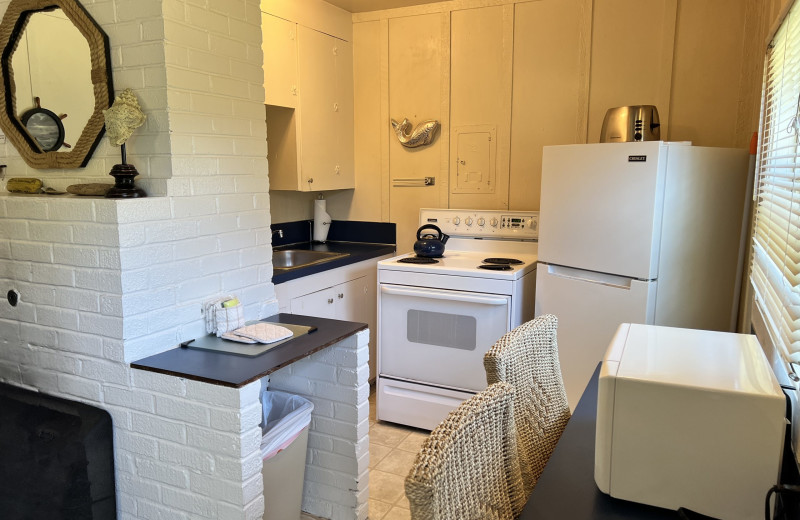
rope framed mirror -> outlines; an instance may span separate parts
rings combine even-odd
[[[109,40],[106,34],[77,0],[11,0],[0,24],[0,74],[0,127],[28,165],[38,169],[68,169],[85,167],[104,133],[104,119],[102,111],[110,106],[113,96]],[[30,115],[39,112],[54,115],[42,122],[60,127],[57,143],[42,139],[43,133],[52,134],[52,129],[32,125]]]

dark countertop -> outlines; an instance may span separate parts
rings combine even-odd
[[[315,332],[297,337],[258,356],[244,356],[229,353],[178,347],[131,363],[132,368],[171,375],[229,387],[241,387],[348,337],[367,328],[367,324],[291,314],[283,313],[266,318],[265,321],[318,327]]]
[[[349,256],[300,268],[290,269],[274,269],[272,282],[277,285],[281,283],[374,258],[394,253],[396,249],[396,227],[395,223],[332,220],[326,243],[312,241],[311,230],[314,222],[308,220],[289,222],[271,224],[273,245],[273,250],[295,249],[347,253]],[[280,230],[281,235],[276,234]]]
[[[600,491],[594,480],[594,464],[598,385],[600,365],[598,365],[526,504],[518,520],[558,520],[562,519],[581,520],[631,520],[635,519],[668,520],[710,520],[710,518],[684,509],[676,511],[611,497]],[[782,484],[798,485],[800,476],[791,448],[791,424],[787,424],[781,479]],[[800,500],[791,495],[784,495],[782,503],[771,518],[799,518]],[[781,515],[780,507],[786,508],[786,516]]]
[[[518,520],[536,520],[561,519],[584,520],[662,519],[682,519],[678,512],[610,497],[599,490],[594,480],[594,460],[599,364],[580,399],[528,501]]]
[[[367,260],[394,253],[396,247],[392,244],[384,244],[328,241],[324,243],[316,242],[303,242],[273,247],[275,251],[291,249],[308,250],[343,253],[347,252],[348,256],[304,267],[288,269],[280,269],[274,268],[272,281],[275,285],[299,278]]]

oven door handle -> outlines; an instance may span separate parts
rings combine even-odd
[[[459,293],[431,290],[422,290],[394,287],[390,287],[381,285],[381,294],[400,296],[405,296],[432,299],[437,299],[480,304],[487,305],[508,305],[508,297],[502,297],[481,296],[464,293]]]

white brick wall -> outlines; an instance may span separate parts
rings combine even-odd
[[[270,279],[269,213],[258,0],[214,2],[212,7],[173,0],[85,0],[81,3],[109,35],[115,91],[133,88],[149,118],[128,142],[128,157],[141,174],[137,181],[152,196],[146,199],[117,201],[71,197],[0,195],[0,287],[3,295],[13,287],[22,294],[19,306],[0,304],[0,380],[100,406],[110,412],[114,420],[119,518],[258,518],[261,514],[260,456],[254,456],[259,439],[258,383],[236,390],[162,376],[133,374],[129,361],[174,347],[179,341],[204,333],[199,302],[222,292],[236,292],[246,304],[246,317],[257,318],[277,311]],[[41,177],[49,187],[62,188],[77,182],[111,182],[108,171],[119,159],[119,151],[103,139],[86,168],[67,171],[29,169],[9,143],[0,146],[7,177]],[[181,80],[202,60],[203,52],[215,54],[213,71],[200,70],[200,81],[191,83]],[[9,1],[1,0],[0,13],[4,13]],[[192,57],[192,63],[175,57]]]
[[[128,158],[140,172],[137,182],[151,197],[132,200],[0,195],[0,295],[13,288],[22,294],[18,307],[0,303],[0,381],[71,398],[109,410],[114,424],[119,519],[177,518],[258,519],[264,510],[261,476],[258,382],[237,390],[129,369],[130,361],[174,347],[178,342],[204,334],[200,302],[218,294],[236,293],[245,304],[245,318],[252,319],[278,312],[271,279],[270,223],[263,97],[259,0],[194,1],[172,0],[82,0],[82,4],[109,35],[115,91],[132,87],[149,119],[127,143]],[[273,385],[307,386],[298,393],[312,397],[318,408],[314,415],[304,508],[330,518],[366,518],[367,478],[366,338],[363,334],[275,374]],[[66,171],[29,169],[9,143],[0,146],[7,177],[40,177],[49,186],[60,189],[77,182],[112,182],[107,173],[119,160],[119,151],[103,139],[86,168]],[[9,0],[0,0],[0,13],[4,13]]]
[[[120,511],[119,518],[148,518],[150,514],[163,514],[170,518],[258,518],[263,512],[260,468],[250,462],[254,458],[259,459],[260,417],[259,393],[261,385],[257,381],[239,389],[227,388],[150,372],[132,371],[130,387],[107,386],[106,406],[116,408],[111,402],[123,402],[128,428],[118,427],[115,432],[116,457],[124,462],[118,468],[118,481],[129,484],[118,493],[125,510]]]
[[[309,445],[303,501],[303,510],[318,516],[335,520],[367,519],[367,507],[369,448],[368,444],[369,416],[368,349],[369,331],[363,331],[333,346],[275,372],[269,376],[269,389],[285,391],[302,396],[315,403],[309,435]]]

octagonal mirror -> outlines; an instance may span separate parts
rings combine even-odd
[[[2,77],[0,88],[0,127],[29,166],[40,169],[53,168],[69,169],[86,166],[104,131],[103,109],[109,108],[113,95],[108,37],[76,0],[11,0],[0,26],[0,70]]]

